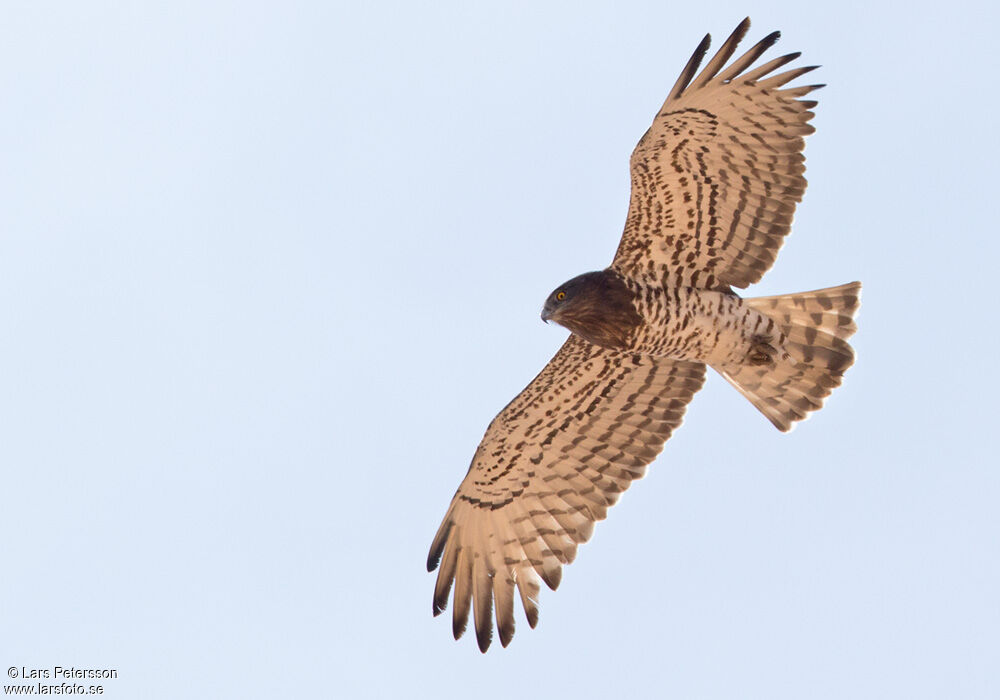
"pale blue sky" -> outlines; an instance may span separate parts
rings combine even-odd
[[[998,335],[993,274],[997,257],[997,9],[987,1],[914,4],[768,2],[464,3],[172,2],[3,2],[0,26],[0,440],[3,505],[0,514],[0,667],[117,667],[105,698],[351,697],[1000,698],[1000,470],[995,452]],[[781,293],[864,280],[857,363],[823,411],[784,436],[723,381],[713,375],[660,458],[601,523],[556,592],[542,591],[539,629],[529,630],[520,612],[514,643],[482,657],[471,638],[453,642],[448,621],[430,618],[433,577],[423,570],[427,547],[489,419],[545,364],[567,333],[537,318],[545,294],[565,278],[609,263],[625,219],[628,155],[704,32],[722,40],[747,13],[753,18],[750,41],[781,28],[780,51],[801,50],[825,83],[806,152],[810,186],[778,264],[751,293]]]

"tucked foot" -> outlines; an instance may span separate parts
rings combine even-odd
[[[774,339],[770,336],[758,335],[751,338],[751,347],[747,356],[748,364],[756,366],[774,365],[778,359],[784,359],[787,354],[778,349],[772,344]]]

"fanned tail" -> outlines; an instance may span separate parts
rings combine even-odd
[[[778,353],[768,362],[721,366],[715,368],[781,431],[789,431],[795,422],[804,419],[809,413],[822,407],[824,399],[842,382],[843,374],[854,363],[854,352],[847,340],[858,329],[853,318],[859,306],[861,282],[853,282],[840,286],[795,294],[744,299],[745,303],[773,320],[785,336],[782,353]]]

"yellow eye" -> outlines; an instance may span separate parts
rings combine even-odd
[[[563,291],[559,291],[556,295],[556,297],[557,301],[561,301],[565,299],[566,295],[567,294]]]

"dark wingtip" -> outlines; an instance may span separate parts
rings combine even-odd
[[[514,635],[514,626],[512,620],[510,624],[504,623],[498,625],[498,630],[502,647],[505,648],[509,645]]]
[[[444,594],[441,599],[435,596],[432,605],[433,616],[436,617],[443,613],[447,609],[450,590],[450,585],[444,592]]]
[[[428,572],[433,572],[438,566],[451,529],[454,523],[449,521],[446,525],[442,525],[431,546],[427,559],[426,564]]]
[[[542,579],[549,589],[555,591],[561,583],[562,567],[558,567],[552,570],[540,572]]]
[[[700,64],[708,50],[711,44],[711,33],[707,33],[696,48],[692,58],[697,57],[697,59],[693,61],[696,66]]]
[[[711,44],[711,33],[706,33],[690,58],[675,86],[673,91],[679,96],[689,84],[700,66]]]
[[[459,618],[453,618],[453,623],[452,628],[453,636],[456,641],[460,639],[465,633],[467,626],[468,619],[467,614]]]
[[[690,84],[696,74],[710,47],[711,43],[711,34],[707,33],[696,48],[674,86],[670,93],[670,97],[675,99],[679,97]]]
[[[480,651],[485,654],[491,645],[492,637],[492,626],[485,626],[483,630],[477,630],[477,643]]]
[[[749,29],[751,24],[750,16],[747,16],[739,23],[726,41],[726,45],[731,44],[734,50],[737,44],[742,41]]]

